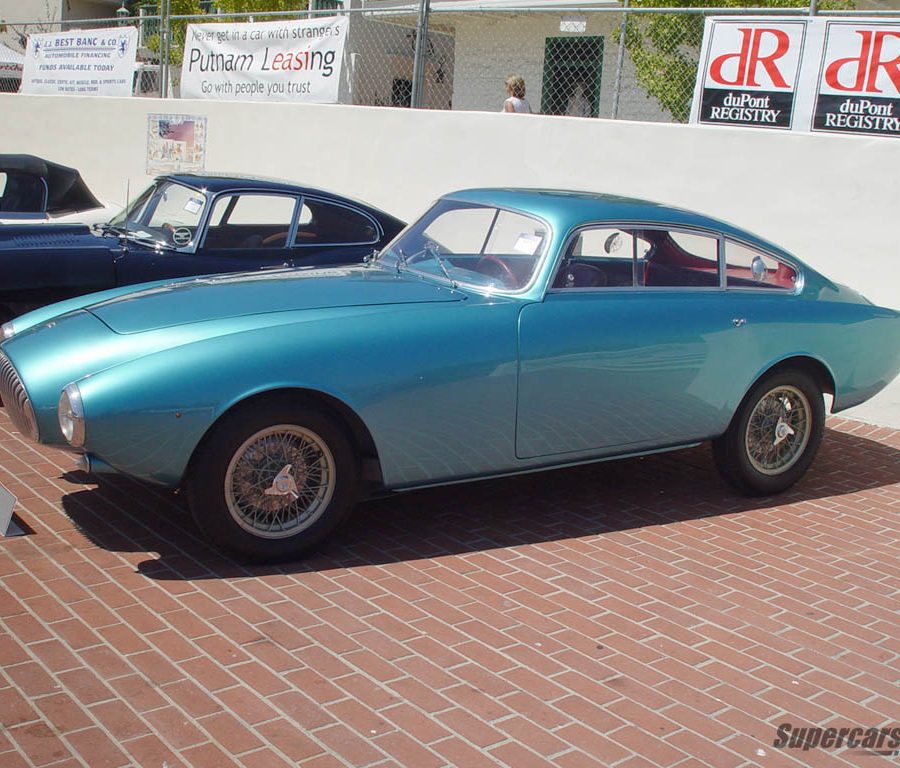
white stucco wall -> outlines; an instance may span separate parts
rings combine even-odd
[[[777,242],[837,280],[851,284],[879,303],[900,308],[900,263],[893,237],[900,190],[900,142],[893,140],[574,118],[322,105],[54,97],[0,94],[0,146],[6,152],[29,152],[80,168],[92,188],[103,197],[122,201],[127,179],[134,194],[151,179],[145,173],[147,115],[155,112],[208,116],[207,169],[278,176],[318,185],[365,199],[401,216],[411,218],[444,191],[479,185],[547,186],[615,192],[688,207],[735,222]]]

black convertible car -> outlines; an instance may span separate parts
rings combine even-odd
[[[4,279],[0,285],[0,322],[40,306],[82,294],[145,281],[226,272],[359,262],[391,240],[405,223],[371,206],[323,191],[274,180],[231,176],[177,174],[158,177],[148,189],[107,223],[97,226],[52,224],[0,225],[0,265]]]
[[[78,170],[29,154],[0,154],[0,223],[61,222],[92,223],[106,221],[122,207],[104,203],[95,197],[82,178]]]

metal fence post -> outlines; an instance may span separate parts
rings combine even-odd
[[[411,108],[421,108],[423,99],[424,73],[424,67],[427,45],[428,24],[430,12],[430,0],[420,0],[419,13],[416,31],[416,41],[414,55],[410,104]]]
[[[170,71],[169,70],[169,53],[171,33],[171,15],[170,0],[160,0],[159,10],[162,17],[160,20],[160,32],[161,36],[160,53],[161,78],[160,97],[165,99],[168,95]]]
[[[620,27],[619,42],[619,47],[617,55],[616,74],[615,72],[613,99],[611,110],[611,119],[617,119],[619,98],[624,62],[626,34],[629,0],[623,0],[623,14]]]

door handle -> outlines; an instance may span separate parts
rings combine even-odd
[[[282,263],[284,264],[268,265],[262,266],[258,269],[263,270],[272,270],[283,269],[289,267],[289,263],[287,262]]]
[[[739,318],[737,317],[732,320],[734,327],[738,328],[748,323],[746,318]]]

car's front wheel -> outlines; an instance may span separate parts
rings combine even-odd
[[[821,389],[807,373],[794,369],[784,369],[764,377],[746,395],[725,434],[713,441],[713,456],[723,477],[738,490],[749,495],[770,495],[784,491],[798,481],[809,467],[819,447],[824,429],[825,412]]]
[[[219,547],[245,560],[272,562],[298,556],[322,540],[339,523],[356,501],[358,471],[355,453],[340,424],[317,409],[281,399],[265,402],[226,415],[199,449],[192,466],[187,488],[190,509],[200,529]]]

